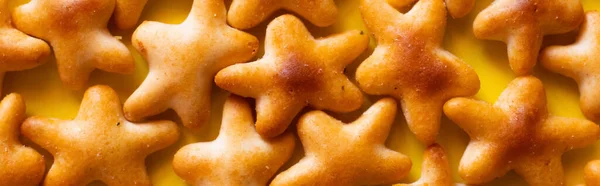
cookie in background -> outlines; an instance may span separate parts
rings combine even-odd
[[[504,175],[512,169],[529,184],[534,186],[559,185],[564,185],[564,174],[561,156],[566,152],[576,148],[581,148],[594,144],[600,137],[600,128],[594,123],[584,119],[553,116],[549,114],[547,110],[545,90],[541,81],[533,76],[523,76],[515,79],[510,83],[494,104],[469,98],[455,98],[447,102],[444,107],[444,113],[469,135],[471,139],[462,157],[459,167],[459,174],[467,184],[484,184]]]
[[[68,88],[79,90],[84,88],[93,70],[98,69],[109,72],[124,74],[132,73],[135,67],[133,57],[125,45],[109,32],[107,27],[114,10],[115,0],[92,0],[78,1],[37,0],[18,6],[13,13],[13,25],[25,33],[49,42],[54,52],[60,78]]]
[[[220,70],[233,64],[245,62],[254,57],[258,49],[259,42],[257,38],[249,34],[230,27],[226,22],[226,10],[223,0],[194,0],[191,12],[183,23],[174,25],[150,21],[146,21],[137,28],[132,37],[132,44],[141,54],[148,63],[149,73],[142,83],[126,101],[124,105],[125,116],[131,121],[142,121],[148,117],[159,114],[169,109],[173,109],[181,119],[184,126],[194,129],[206,124],[209,120],[211,110],[211,91],[215,74]]]
[[[261,137],[255,130],[252,113],[252,109],[245,99],[232,95],[226,99],[223,111],[223,117],[219,134],[216,140],[209,142],[200,142],[187,145],[180,149],[175,155],[173,162],[173,170],[190,185],[226,185],[230,186],[259,185],[267,185],[277,172],[291,157],[294,151],[295,143],[294,136],[290,131],[277,137],[269,139]]]
[[[18,94],[13,93],[6,96],[0,103],[0,150],[0,165],[0,185],[4,185],[9,186],[13,185],[26,186],[31,186],[40,185],[45,173],[45,161],[42,155],[35,150],[20,143],[19,139],[21,123],[26,119],[25,107],[25,103],[22,97]]]
[[[42,185],[49,186],[78,185],[86,185],[94,181],[101,181],[108,185],[146,186],[152,184],[146,172],[145,157],[152,153],[169,146],[177,141],[179,137],[179,130],[177,125],[170,121],[155,121],[143,123],[131,123],[124,118],[120,101],[115,91],[108,86],[98,85],[90,88],[85,92],[78,114],[73,120],[66,120],[34,116],[26,119],[21,128],[23,135],[49,152],[53,155],[54,161]]]
[[[344,69],[356,59],[367,47],[369,39],[362,31],[354,30],[315,39],[307,29],[300,19],[288,14],[278,17],[269,24],[266,31],[265,50],[264,56],[256,61],[248,63],[232,65],[218,72],[215,78],[216,85],[239,96],[255,98],[257,115],[256,128],[259,134],[264,137],[274,137],[284,132],[296,116],[305,107],[342,113],[358,110],[364,101],[362,93],[348,78],[344,73]]]
[[[442,48],[442,44],[446,26],[446,9],[442,0],[419,0],[407,14],[400,13],[384,0],[362,0],[360,7],[364,22],[377,41],[377,45],[372,54],[360,64],[356,72],[356,79],[361,89],[368,94],[375,95],[389,95],[399,100],[408,125],[410,129],[421,143],[428,145],[435,143],[439,131],[442,114],[442,106],[449,99],[460,96],[471,96],[476,94],[480,86],[478,76],[471,66]]]

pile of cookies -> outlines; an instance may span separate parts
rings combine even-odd
[[[304,24],[326,27],[338,21],[337,10],[334,0],[233,0],[228,10],[223,0],[194,0],[189,16],[180,25],[147,21],[135,28],[147,0],[33,0],[10,11],[6,0],[0,0],[0,68],[2,72],[30,69],[40,65],[53,51],[61,79],[66,87],[76,90],[86,87],[89,76],[96,69],[116,73],[132,73],[135,67],[132,55],[125,45],[108,31],[108,25],[113,24],[120,29],[135,29],[131,43],[148,63],[149,75],[123,105],[112,88],[102,85],[93,86],[85,92],[79,113],[72,121],[34,116],[26,118],[24,99],[14,93],[7,95],[0,104],[0,185],[86,185],[97,180],[109,185],[151,185],[145,166],[146,156],[178,141],[181,128],[173,121],[148,121],[151,117],[172,109],[178,114],[184,128],[196,129],[207,123],[211,114],[211,91],[213,83],[232,94],[225,102],[219,136],[213,141],[190,144],[178,150],[173,159],[173,170],[190,185],[454,185],[450,167],[443,148],[436,143],[442,115],[446,115],[472,138],[460,162],[458,173],[466,184],[485,184],[513,170],[531,185],[565,185],[561,156],[565,151],[588,146],[600,139],[600,128],[593,121],[600,120],[600,90],[600,59],[594,57],[600,52],[600,12],[584,12],[580,0],[497,0],[479,14],[473,24],[474,35],[480,39],[504,41],[508,48],[508,61],[517,78],[510,83],[494,104],[472,98],[480,89],[479,77],[470,65],[442,48],[448,14],[455,19],[468,14],[476,2],[472,0],[362,0],[359,8],[368,33],[357,29],[315,39]],[[582,111],[589,120],[554,116],[548,113],[543,83],[531,74],[538,60],[545,68],[573,79],[579,84]],[[409,128],[426,147],[420,181],[410,184],[400,184],[413,165],[410,158],[384,146],[399,109],[405,117]],[[364,105],[365,94],[383,96],[355,121],[346,124],[327,113],[350,113]],[[580,34],[574,45],[542,47],[543,36],[570,32],[579,29]],[[268,21],[263,55],[254,62],[260,44],[256,37],[243,31]],[[369,48],[370,35],[378,43],[371,55],[360,63],[352,80],[345,69]],[[600,185],[600,160],[589,163],[585,170],[586,185]],[[34,149],[20,144],[20,135],[52,154],[54,160],[47,171],[44,157]],[[304,150],[304,158],[286,170],[279,170],[293,156],[297,137]],[[268,20],[277,10],[285,10],[286,14]]]

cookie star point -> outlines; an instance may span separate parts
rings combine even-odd
[[[600,51],[600,13],[596,11],[586,13],[577,41],[573,44],[564,46],[550,46],[543,50],[540,55],[540,63],[547,69],[573,79],[578,83],[580,94],[580,107],[585,116],[591,120],[595,121],[600,119],[600,99],[596,99],[600,95],[596,89],[600,87],[600,83],[597,82],[600,78],[598,74],[600,71],[600,62],[595,55]]]
[[[33,149],[22,145],[19,140],[20,128],[22,121],[26,118],[25,109],[25,104],[21,96],[13,93],[6,96],[0,103],[0,150],[0,164],[0,185],[21,185],[28,186],[39,185],[43,178],[45,170],[45,161],[42,155],[41,155]]]
[[[368,37],[357,31],[351,31],[323,38],[315,39],[298,18],[291,15],[283,15],[272,21],[267,28],[264,57],[254,62],[233,65],[218,72],[214,80],[218,86],[235,94],[256,99],[257,117],[256,127],[258,132],[264,137],[273,137],[283,133],[295,116],[306,106],[338,112],[347,112],[358,109],[363,101],[362,93],[343,73],[344,67],[350,63],[364,51],[368,44]]]
[[[112,35],[106,27],[112,15],[115,4],[114,0],[59,1],[40,0],[31,2],[17,7],[13,13],[13,23],[18,29],[28,34],[49,42],[53,49],[55,54],[60,77],[64,84],[73,89],[80,89],[84,87],[92,71],[98,69],[109,72],[125,74],[132,73],[135,67],[133,58],[127,47]]]
[[[321,111],[312,111],[302,116],[297,124],[298,134],[305,150],[305,157],[292,167],[276,176],[270,185],[372,185],[387,184],[397,182],[409,173],[411,165],[411,160],[402,154],[386,148],[384,144],[394,119],[397,105],[394,100],[387,98],[377,102],[357,120],[349,124],[345,124]]]
[[[506,42],[508,49],[508,58],[511,69],[518,75],[525,75],[530,74],[537,61],[543,38],[546,35],[566,33],[577,28],[583,20],[584,16],[582,4],[579,0],[525,0],[521,1],[503,0],[497,0],[492,4],[477,15],[473,25],[473,30],[476,37],[481,39],[496,40]]]
[[[479,79],[473,69],[455,56],[441,48],[446,21],[446,11],[442,0],[421,0],[406,14],[400,13],[384,0],[362,0],[361,5],[361,12],[366,25],[375,35],[378,45],[372,55],[360,64],[356,72],[356,79],[360,88],[368,94],[383,95],[390,95],[401,101],[402,109],[410,129],[421,142],[428,145],[434,143],[439,129],[443,103],[453,97],[474,95],[479,89]]]
[[[337,18],[337,8],[333,0],[266,0],[268,1],[260,0],[234,0],[229,11],[228,21],[233,27],[241,29],[248,29],[257,25],[269,17],[276,11],[281,9],[285,9],[298,14],[319,27],[325,27],[334,24]]]
[[[150,181],[146,173],[145,162],[145,157],[176,142],[179,136],[177,125],[170,121],[158,121],[143,123],[132,123],[126,120],[123,116],[117,94],[110,87],[97,85],[88,89],[84,95],[80,111],[74,120],[64,120],[34,116],[27,119],[21,128],[23,135],[50,152],[55,160],[44,181],[44,185],[85,185],[98,180],[110,185],[150,185]]]
[[[559,117],[549,115],[546,106],[546,99],[543,86],[540,80],[531,76],[524,76],[513,80],[508,86],[495,104],[491,104],[467,98],[455,98],[446,103],[444,111],[448,118],[456,123],[470,136],[471,140],[460,162],[459,171],[460,176],[469,184],[483,184],[503,175],[512,170],[522,177],[531,185],[557,185],[564,184],[564,178],[561,160],[561,154],[574,148],[582,148],[595,142],[599,137],[600,128],[592,122],[583,119]]]
[[[421,171],[421,178],[417,181],[413,183],[409,184],[396,184],[393,186],[427,186],[431,185],[440,186],[449,186],[453,185],[453,180],[449,163],[446,155],[443,148],[439,144],[434,144],[427,147],[423,156],[423,161]]]
[[[137,28],[132,38],[133,45],[147,61],[150,69],[149,75],[140,86],[125,103],[124,108],[127,118],[136,121],[172,109],[177,113],[186,127],[191,128],[197,128],[207,122],[210,116],[210,98],[213,76],[221,69],[233,64],[245,62],[255,56],[258,48],[258,38],[230,27],[226,23],[226,12],[223,0],[195,0],[191,11],[187,19],[182,24],[174,25],[155,22],[145,22]],[[195,51],[193,53],[187,52],[191,50]]]
[[[118,29],[129,29],[135,27],[138,22],[138,20],[142,13],[144,7],[148,0],[116,0],[116,3],[114,13],[114,21]]]
[[[254,130],[252,112],[249,104],[242,98],[235,96],[230,96],[226,101],[224,108],[224,113],[220,133],[216,140],[209,142],[204,142],[187,145],[178,151],[175,155],[173,162],[173,167],[176,173],[183,178],[188,184],[229,185],[266,185],[284,163],[290,159],[293,153],[295,144],[293,135],[290,132],[275,138],[269,139],[263,138]]]

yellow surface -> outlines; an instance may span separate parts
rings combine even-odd
[[[455,20],[449,17],[445,43],[446,49],[473,66],[481,79],[481,89],[476,97],[489,102],[493,102],[509,82],[515,77],[509,68],[507,60],[506,45],[502,42],[477,40],[472,33],[472,23],[477,13],[489,5],[494,0],[478,0],[474,11],[464,18]],[[28,71],[8,73],[4,83],[4,94],[14,92],[22,94],[27,104],[27,114],[70,119],[76,115],[84,91],[73,91],[64,87],[58,78],[55,62],[52,58],[45,65]],[[172,171],[171,160],[173,155],[183,145],[198,141],[209,141],[215,139],[219,130],[222,106],[227,93],[215,87],[213,94],[213,112],[210,124],[196,131],[183,130],[183,135],[177,144],[149,156],[146,160],[153,184],[159,186],[165,185],[173,186],[186,184]],[[579,108],[577,86],[573,80],[549,72],[537,66],[534,74],[545,83],[550,113],[555,115],[584,118]],[[144,79],[148,71],[147,65],[130,44],[130,37],[133,30],[121,31],[113,30],[114,35],[123,36],[123,40],[134,54],[136,61],[136,72],[131,75],[119,75],[97,71],[93,73],[88,85],[105,84],[114,88],[119,93],[122,103],[131,94]],[[399,113],[387,143],[389,147],[407,155],[413,160],[413,167],[410,174],[403,182],[411,182],[419,178],[422,158],[424,148],[407,128],[403,116]],[[185,19],[191,7],[192,0],[149,0],[141,19],[177,24]],[[460,158],[469,140],[468,136],[454,124],[444,117],[438,141],[445,149],[449,158],[455,180],[460,183],[460,178],[456,172]],[[319,29],[306,23],[315,37],[320,37],[350,29],[358,29],[366,31],[358,10],[358,0],[335,0],[340,10],[339,21],[333,26],[323,29]],[[567,152],[563,157],[567,185],[575,185],[583,183],[583,168],[588,161],[600,158],[600,142],[592,146]],[[488,185],[526,185],[520,177],[512,172]],[[345,121],[350,121],[358,116],[370,103],[379,99],[371,96],[361,111],[338,116]],[[600,10],[600,0],[581,0],[586,10]],[[249,31],[263,42],[265,29],[268,21]],[[303,153],[299,143],[296,154],[282,169],[286,169],[301,158]],[[373,51],[369,50],[349,68],[348,72],[352,77],[356,66]],[[561,38],[559,43],[573,43],[574,33],[551,38]],[[173,111],[155,117],[179,121]],[[29,0],[10,1],[12,6],[24,3]],[[550,39],[548,43],[557,43],[556,39]],[[44,153],[51,161],[51,156],[45,152]],[[376,45],[372,41],[371,49]]]

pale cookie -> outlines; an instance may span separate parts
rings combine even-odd
[[[508,48],[508,58],[511,69],[518,75],[526,75],[531,73],[533,68],[537,64],[538,55],[544,36],[548,35],[565,33],[573,30],[577,28],[584,18],[584,13],[580,0],[495,0],[491,5],[478,14],[473,25],[473,30],[476,37],[480,39],[484,39],[502,41],[506,43]]]
[[[551,46],[542,51],[540,61],[544,67],[552,71],[574,79],[579,84],[580,100],[580,106],[582,111],[587,118],[596,121],[600,120],[600,59],[598,54],[600,54],[600,12],[588,12],[581,28],[581,32],[575,44],[564,46]]]
[[[600,186],[600,160],[594,160],[596,161],[592,161],[587,164],[584,171],[585,183],[586,181],[586,186]]]
[[[424,159],[421,170],[421,178],[417,181],[413,183],[409,184],[397,184],[393,186],[449,186],[453,185],[453,179],[452,179],[450,166],[448,160],[442,147],[437,144],[433,144],[427,148],[423,156]]]
[[[4,73],[8,71],[19,71],[33,68],[40,65],[50,54],[50,47],[43,41],[29,36],[14,28],[11,24],[11,17],[8,6],[8,0],[0,0],[0,93],[2,89],[1,83],[4,77]]]
[[[118,29],[128,29],[132,28],[136,26],[139,18],[142,13],[144,7],[148,0],[116,0],[116,3],[114,13],[114,21]]]
[[[113,13],[115,5],[115,0],[33,0],[28,3],[17,7],[13,13],[14,24],[20,30],[28,34],[48,41],[53,48],[60,77],[64,84],[73,89],[83,89],[92,71],[97,68],[103,71],[126,74],[134,71],[134,61],[127,47],[111,34],[106,27]]]
[[[228,20],[229,24],[236,28],[243,29],[248,29],[253,27],[265,20],[275,12],[276,10],[285,9],[298,14],[315,25],[321,27],[325,27],[334,24],[337,19],[337,9],[334,0],[233,0],[229,11]]]
[[[395,118],[397,107],[396,102],[390,98],[386,98],[377,102],[355,121],[348,124],[342,122],[321,111],[312,111],[302,116],[299,120],[297,126],[298,135],[305,150],[305,157],[292,167],[276,176],[271,185],[276,186],[287,185],[379,185],[397,183],[408,174],[411,166],[411,161],[407,156],[387,148],[385,142]]]
[[[44,158],[37,152],[33,149],[22,145],[19,140],[20,126],[25,119],[25,103],[19,94],[9,94],[4,98],[0,104],[0,150],[0,177],[0,185],[7,186],[30,186],[39,185],[45,172],[45,165]]]
[[[446,11],[443,0],[421,0],[406,14],[400,13],[383,0],[363,0],[360,7],[362,15],[367,27],[375,36],[378,44],[372,55],[359,66],[356,72],[356,78],[360,88],[368,94],[379,95],[390,95],[400,100],[404,115],[410,129],[423,144],[428,145],[435,143],[440,125],[443,104],[449,99],[459,96],[470,96],[476,94],[479,89],[479,80],[475,71],[467,64],[449,52],[443,49],[442,45],[446,24]]]
[[[445,0],[445,4],[448,10],[450,15],[454,18],[461,18],[465,16],[469,13],[470,13],[474,6],[475,2],[475,0]],[[412,4],[418,0],[387,0],[387,2],[391,4],[393,7],[398,8],[403,8],[408,6]]]
[[[574,148],[581,148],[593,144],[600,136],[600,128],[594,123],[584,119],[559,117],[550,115],[547,110],[545,91],[541,81],[532,76],[525,76],[514,79],[500,96],[495,104],[468,98],[456,98],[447,102],[444,107],[445,114],[468,134],[471,140],[460,162],[459,169],[459,175],[469,184],[482,184],[504,175],[509,171],[513,170],[532,186],[539,186],[564,185],[564,176],[561,158],[563,153]]]
[[[264,139],[255,131],[251,107],[243,98],[235,96],[230,96],[225,102],[220,133],[216,140],[209,142],[204,142],[187,145],[180,149],[175,155],[173,162],[173,167],[176,173],[186,181],[189,185],[222,185],[226,186],[266,185],[282,165],[290,159],[294,151],[295,141],[292,133],[288,133],[272,139]]]
[[[361,92],[343,73],[345,66],[349,64],[366,49],[369,40],[367,36],[358,31],[349,31],[341,34],[315,39],[298,18],[291,15],[284,15],[277,18],[270,23],[266,31],[265,54],[262,58],[254,62],[243,64],[238,64],[225,68],[216,75],[215,81],[218,86],[235,94],[256,99],[257,120],[256,125],[257,132],[264,137],[274,137],[284,132],[293,119],[304,107],[309,106],[319,110],[328,110],[336,112],[349,112],[357,109],[363,104],[363,96]]]
[[[223,68],[236,63],[245,62],[254,57],[258,48],[258,41],[256,37],[230,27],[226,23],[226,10],[223,0],[195,0],[189,16],[183,23],[176,25],[167,24],[156,22],[145,22],[134,32],[132,40],[134,46],[148,62],[149,68],[149,74],[141,85],[126,101],[124,105],[125,116],[129,119],[135,121],[139,121],[147,117],[161,113],[171,108],[180,116],[184,126],[191,128],[196,128],[207,122],[210,116],[211,90],[215,74]]]
[[[157,121],[145,123],[131,123],[123,117],[121,105],[117,95],[110,87],[98,85],[90,88],[85,93],[79,112],[74,120],[64,120],[52,118],[34,117],[28,118],[21,127],[22,134],[54,155],[54,162],[45,178],[44,185],[49,186],[87,185],[93,181],[99,180],[110,186],[121,185],[125,186],[142,185],[151,185],[150,180],[146,172],[145,157],[176,142],[179,135],[177,125],[170,121]]]

